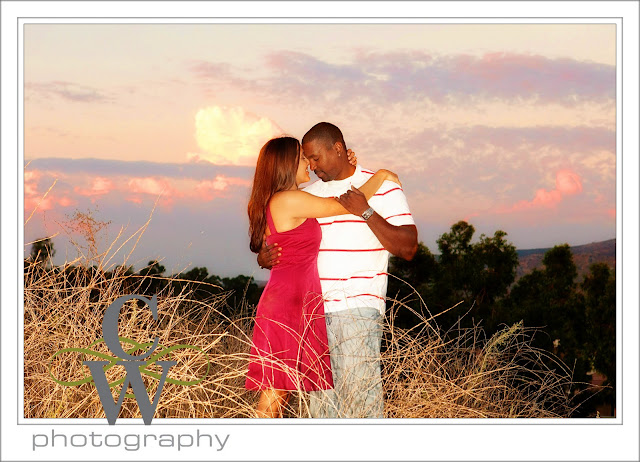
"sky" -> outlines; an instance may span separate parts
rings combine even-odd
[[[476,239],[501,229],[518,249],[551,247],[557,244],[579,245],[616,237],[616,25],[606,24],[26,24],[24,30],[24,184],[25,256],[34,240],[51,236],[57,250],[54,264],[76,259],[82,240],[72,225],[75,211],[91,214],[97,221],[108,223],[98,235],[99,248],[110,256],[109,264],[127,263],[139,271],[149,260],[160,259],[170,275],[200,265],[221,276],[250,275],[266,281],[269,272],[260,270],[249,248],[246,208],[258,150],[269,138],[286,134],[300,139],[316,122],[327,121],[338,125],[363,167],[392,169],[400,176],[422,241],[433,253],[438,253],[436,239],[460,219],[476,227]],[[150,219],[141,236],[135,233]]]

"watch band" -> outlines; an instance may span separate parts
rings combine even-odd
[[[365,221],[369,219],[373,214],[374,213],[374,209],[371,207],[368,208],[368,209],[363,212],[361,216]]]

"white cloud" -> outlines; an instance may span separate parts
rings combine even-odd
[[[205,160],[215,164],[254,166],[260,149],[269,139],[283,134],[282,128],[266,117],[260,117],[239,107],[212,106],[199,110],[195,116],[196,130],[196,140],[202,152],[188,155],[189,160]]]

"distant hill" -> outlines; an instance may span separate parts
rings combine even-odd
[[[573,255],[574,262],[578,271],[578,281],[582,280],[584,275],[588,273],[590,264],[600,262],[604,262],[614,269],[616,261],[616,238],[604,241],[591,243],[584,245],[570,247]],[[542,269],[542,261],[544,254],[552,248],[545,248],[543,249],[533,249],[517,250],[519,260],[519,264],[516,274],[516,280],[536,268]]]

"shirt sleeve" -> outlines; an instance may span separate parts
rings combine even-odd
[[[304,191],[310,194],[317,196],[321,196],[321,180],[318,180],[303,188],[302,187],[302,191]]]
[[[405,194],[400,185],[394,182],[389,181],[385,181],[377,193],[373,196],[369,202],[372,208],[388,222],[394,226],[411,225],[416,225],[409,208]]]

